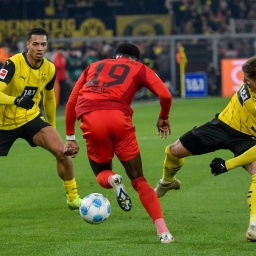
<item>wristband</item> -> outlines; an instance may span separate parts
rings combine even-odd
[[[66,135],[66,140],[76,140],[75,135]]]

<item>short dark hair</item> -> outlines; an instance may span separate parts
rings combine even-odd
[[[242,71],[245,73],[247,73],[248,77],[252,79],[256,79],[256,56],[249,58],[242,66]]]
[[[138,48],[138,47],[133,44],[129,43],[124,43],[120,45],[116,48],[115,53],[115,57],[119,55],[127,55],[128,57],[135,58],[137,60],[139,60],[140,56],[140,52]]]
[[[43,28],[39,27],[35,27],[33,28],[28,32],[27,37],[27,41],[28,41],[30,40],[32,35],[45,35],[47,38],[48,40],[48,35],[47,31]]]

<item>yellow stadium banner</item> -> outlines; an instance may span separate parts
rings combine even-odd
[[[80,25],[79,31],[76,31],[73,35],[73,37],[77,37],[86,36],[90,37],[99,36],[113,36],[113,30],[108,30],[102,20],[98,18],[89,18],[84,21]]]
[[[170,15],[118,15],[116,18],[116,30],[117,36],[131,36],[162,35],[170,35],[172,26],[171,19]]]
[[[67,19],[50,19],[20,20],[0,20],[0,44],[5,38],[11,41],[16,42],[23,38],[30,29],[34,27],[41,27],[45,28],[48,32],[50,38],[76,38],[85,37],[108,36],[113,36],[113,29],[107,29],[106,25],[101,19],[97,18],[90,18],[83,20],[80,22],[73,18]]]

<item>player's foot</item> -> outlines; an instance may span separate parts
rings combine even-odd
[[[181,182],[177,179],[173,179],[175,180],[169,183],[162,183],[162,179],[161,178],[157,184],[156,188],[154,189],[158,197],[159,198],[164,196],[167,192],[168,191],[173,189],[176,190],[180,189]]]
[[[248,229],[246,233],[246,239],[250,241],[256,242],[256,222],[254,225],[250,224]]]
[[[117,201],[121,209],[125,211],[130,211],[132,207],[132,203],[130,198],[124,186],[123,180],[121,175],[117,174],[116,174],[114,175],[113,175],[111,184],[114,190],[115,190],[116,196]]]
[[[82,199],[81,199],[79,195],[72,201],[72,202],[68,200],[67,201],[68,206],[71,210],[75,210],[79,209],[79,208],[81,204]]]
[[[174,238],[173,237],[170,233],[166,232],[165,232],[161,234],[160,233],[159,238],[161,243],[169,243],[174,242]]]

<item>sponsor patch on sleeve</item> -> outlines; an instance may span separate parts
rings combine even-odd
[[[245,102],[251,98],[248,88],[246,84],[243,84],[237,92],[238,99],[241,105],[242,106],[243,106]]]
[[[0,72],[0,79],[5,79],[6,76],[8,72],[9,71],[5,69],[1,69]]]

